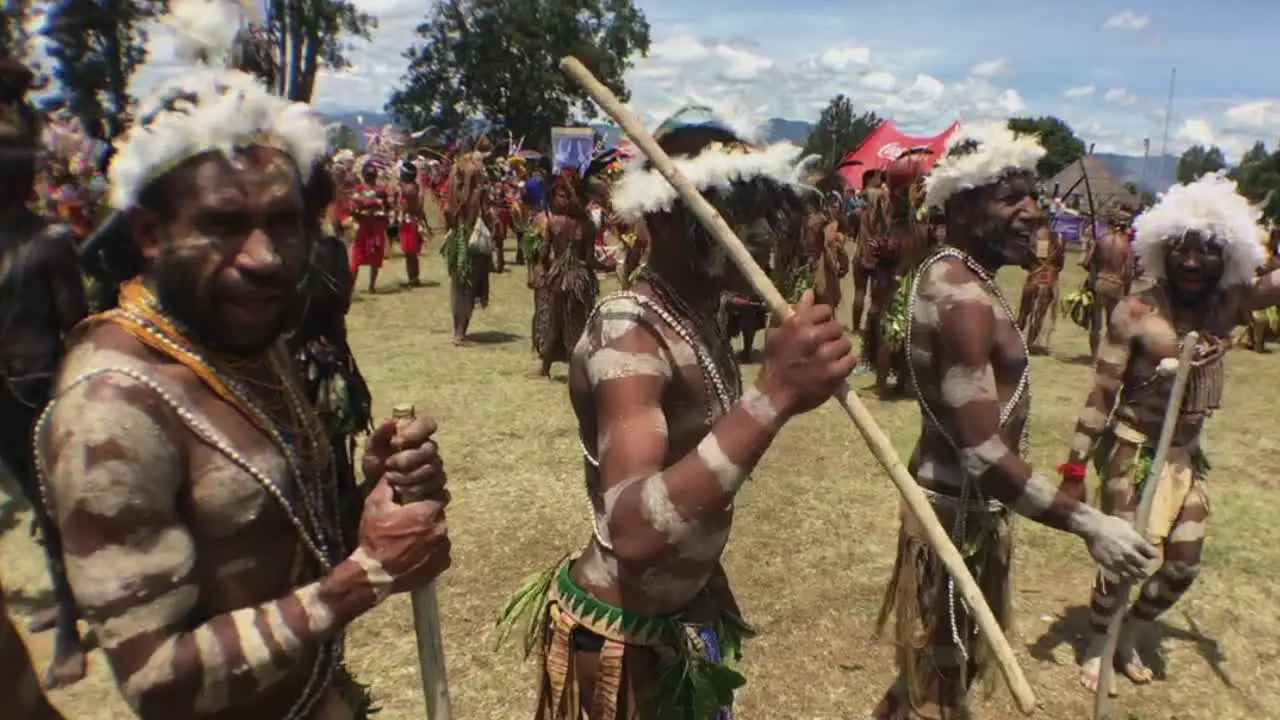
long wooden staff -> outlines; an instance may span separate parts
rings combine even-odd
[[[993,649],[998,663],[1020,709],[1029,715],[1036,709],[1037,701],[1018,664],[1015,655],[979,587],[937,517],[927,498],[898,456],[889,439],[855,393],[844,382],[835,396],[855,425],[875,457],[889,474],[911,512],[924,529],[929,543],[955,581],[956,587],[973,614],[980,630]],[[793,310],[721,216],[680,171],[638,119],[574,57],[565,57],[560,62],[561,69],[587,92],[647,156],[654,167],[672,184],[683,200],[731,256],[757,293],[780,318],[793,315]]]
[[[428,720],[452,720],[452,714],[444,656],[436,587],[433,583],[412,592],[411,598],[423,690]],[[398,424],[412,420],[416,414],[415,407],[411,404],[394,406],[392,413]],[[402,498],[401,502],[412,502],[412,498]]]
[[[1134,528],[1147,537],[1154,503],[1161,481],[1185,394],[1192,362],[1192,356],[1198,340],[1198,333],[1190,332],[1184,338],[1174,380],[1155,452],[1145,482],[1134,522]],[[1114,683],[1114,662],[1119,636],[1128,607],[1134,582],[1122,582],[1117,593],[1118,604],[1109,622],[1101,657],[1101,662],[1095,698],[1094,720],[1102,720],[1108,716],[1108,707],[1111,687]]]

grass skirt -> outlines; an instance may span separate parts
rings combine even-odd
[[[734,694],[746,681],[730,666],[741,658],[741,644],[752,632],[739,617],[722,572],[713,576],[697,603],[710,602],[718,612],[710,623],[692,623],[677,616],[650,616],[618,608],[597,599],[575,584],[570,575],[572,561],[567,561],[529,578],[507,603],[498,621],[499,643],[521,625],[526,656],[536,652],[540,667],[536,720],[731,720]],[[580,675],[581,666],[595,666],[594,683]]]
[[[895,565],[878,621],[878,630],[883,631],[891,614],[894,619],[894,640],[899,676],[894,689],[893,712],[885,715],[896,720],[963,720],[969,718],[968,703],[969,691],[978,681],[985,681],[989,692],[992,649],[980,635],[958,592],[954,593],[955,633],[952,624],[952,596],[948,574],[929,544],[922,526],[903,508]],[[1000,625],[1007,634],[1011,628],[1012,520],[1005,514],[969,512],[966,536],[959,548]],[[958,509],[952,505],[934,504],[944,528],[952,529],[958,517]],[[953,637],[957,634],[964,644],[963,654]]]
[[[545,362],[567,362],[584,329],[599,292],[599,284],[595,275],[582,262],[562,261],[557,263],[543,279],[541,285],[535,289],[534,306],[531,334],[533,351]]]

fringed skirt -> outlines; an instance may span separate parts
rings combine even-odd
[[[490,297],[490,275],[492,260],[491,256],[471,253],[465,273],[451,275],[450,280],[451,295],[450,293],[451,309],[454,314],[471,314],[477,305],[482,308],[487,308]]]
[[[919,522],[903,508],[896,561],[877,625],[882,632],[892,614],[895,626],[894,639],[899,676],[895,684],[876,711],[876,716],[902,720],[968,720],[968,699],[971,688],[979,681],[988,681],[993,651],[979,633],[958,592],[953,592],[949,574],[932,549]],[[968,514],[965,539],[958,546],[1002,629],[1008,634],[1011,628],[1012,520],[1007,514],[972,509]],[[933,504],[943,527],[953,528],[960,512],[954,504]]]
[[[544,280],[543,284],[535,289],[534,306],[531,334],[533,351],[544,361],[555,362],[568,362],[571,354],[583,332],[599,291],[597,276],[584,266],[579,264],[569,268],[554,268]]]
[[[739,617],[722,573],[716,573],[693,605],[713,608],[712,621],[698,624],[680,616],[652,616],[628,611],[602,602],[578,586],[570,576],[571,560],[551,571],[530,579],[516,596],[541,599],[532,608],[526,648],[536,651],[540,667],[536,720],[732,720],[733,695],[746,681],[730,666],[741,658],[741,644],[752,632]],[[520,620],[520,603],[513,597],[498,625]]]

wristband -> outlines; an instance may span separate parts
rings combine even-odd
[[[1064,480],[1075,482],[1081,482],[1085,480],[1087,476],[1087,467],[1084,463],[1072,462],[1061,463],[1056,469],[1058,473],[1062,476]]]

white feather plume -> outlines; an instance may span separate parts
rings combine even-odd
[[[1261,212],[1240,194],[1235,183],[1227,177],[1225,171],[1206,175],[1189,184],[1175,185],[1161,195],[1157,203],[1134,220],[1134,250],[1147,274],[1156,278],[1164,278],[1165,258],[1170,243],[1189,232],[1196,232],[1213,238],[1223,244],[1226,266],[1220,282],[1222,286],[1238,285],[1251,281],[1256,271],[1266,260],[1266,248],[1261,242]]]
[[[955,130],[948,140],[948,152],[970,142],[978,144],[976,150],[964,154],[946,155],[934,166],[925,180],[925,207],[942,207],[947,199],[962,191],[984,186],[997,181],[1007,174],[1018,171],[1034,171],[1038,162],[1047,153],[1036,139],[1029,135],[1018,136],[1010,129],[1005,121],[961,126]]]
[[[110,204],[119,211],[134,207],[143,188],[164,173],[187,160],[207,152],[231,153],[238,147],[254,144],[275,147],[292,157],[305,180],[309,178],[315,162],[326,155],[328,143],[324,124],[309,106],[274,95],[254,77],[242,72],[203,67],[164,82],[152,95],[140,102],[136,122],[119,142],[109,170]]]
[[[698,190],[727,189],[732,183],[763,177],[785,185],[800,187],[800,168],[797,162],[801,149],[791,143],[779,143],[764,148],[750,149],[713,144],[694,157],[678,157],[673,159],[675,165]],[[628,161],[612,193],[612,208],[625,220],[637,220],[645,214],[669,209],[678,197],[676,190],[657,170],[644,168],[645,158],[639,156]]]
[[[242,8],[232,0],[172,0],[169,12],[162,21],[171,28],[175,36],[175,52],[179,58],[189,63],[199,61],[211,63],[222,59],[231,49],[242,22]]]

